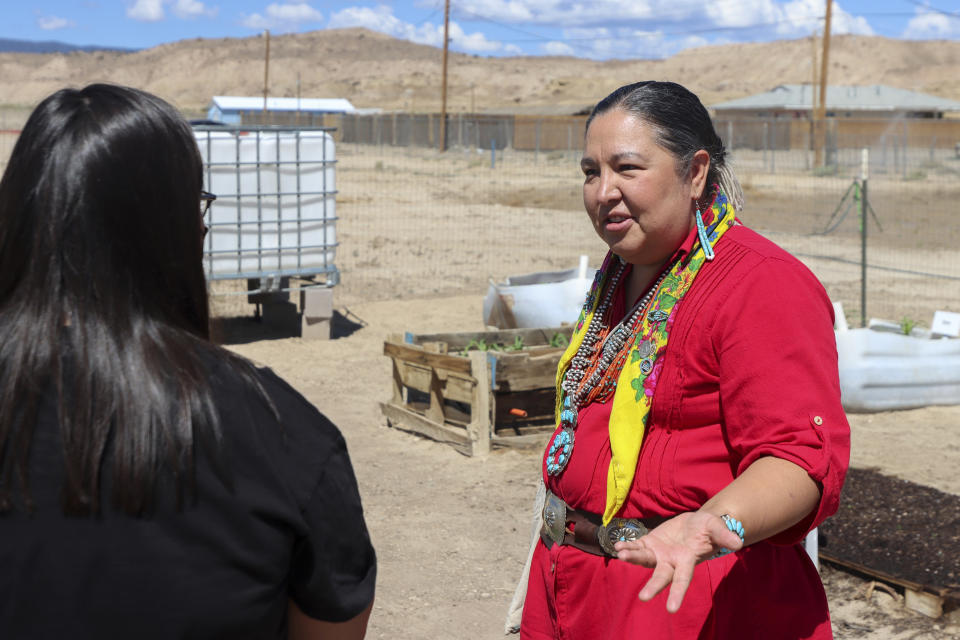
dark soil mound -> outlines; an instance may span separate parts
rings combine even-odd
[[[855,563],[897,578],[932,587],[960,587],[960,497],[903,480],[883,475],[872,470],[850,468],[838,512],[820,527],[822,552],[838,560]]]

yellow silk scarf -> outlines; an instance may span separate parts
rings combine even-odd
[[[612,456],[608,474],[606,501],[603,523],[608,524],[624,505],[632,483],[659,374],[673,319],[672,313],[690,286],[705,261],[704,249],[698,240],[689,255],[676,261],[660,283],[634,337],[624,366],[618,377],[609,420],[609,432]],[[607,282],[617,267],[617,259],[609,252],[594,281],[568,346],[559,363],[556,379],[557,397],[555,415],[559,424],[563,398],[561,386],[563,378],[587,331]],[[704,214],[707,235],[712,246],[736,222],[733,210],[724,193],[718,190],[710,211],[712,218]],[[640,345],[650,340],[655,348],[645,357],[641,354]]]

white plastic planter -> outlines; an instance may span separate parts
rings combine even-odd
[[[487,325],[503,329],[521,328],[555,327],[576,322],[588,291],[595,275],[595,270],[587,269],[587,256],[581,256],[579,268],[555,272],[543,272],[509,277],[502,283],[498,284],[491,281],[483,306],[483,317]]]
[[[866,412],[914,408],[926,406],[960,404],[960,339],[926,339],[865,329],[853,329],[836,333],[839,362],[839,373],[843,407],[850,412]]]

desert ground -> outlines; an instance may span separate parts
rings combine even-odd
[[[346,439],[358,477],[368,523],[380,560],[377,600],[367,637],[394,640],[503,638],[505,615],[527,552],[531,506],[539,470],[540,450],[494,450],[485,458],[465,457],[446,445],[387,427],[377,403],[390,399],[390,365],[382,350],[387,334],[408,331],[419,333],[483,330],[480,294],[445,297],[414,297],[381,301],[339,303],[333,339],[326,341],[289,337],[248,317],[226,319],[236,352],[274,369],[338,424]],[[960,455],[960,406],[850,416],[853,442],[852,465],[880,469],[886,473],[960,495],[956,461]],[[960,621],[955,617],[933,620],[904,609],[900,600],[881,589],[870,589],[870,582],[824,565],[820,571],[826,586],[837,639],[926,640],[960,637]],[[347,290],[339,301],[350,300]]]

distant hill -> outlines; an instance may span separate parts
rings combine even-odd
[[[618,86],[643,79],[673,80],[686,85],[709,104],[762,92],[782,83],[809,83],[812,75],[812,48],[810,38],[762,43],[715,45],[685,50],[669,58],[597,61],[570,57],[482,57],[453,52],[449,59],[448,108],[453,113],[466,111],[553,114],[573,113],[590,106]],[[103,81],[137,86],[162,96],[184,110],[199,114],[214,95],[263,95],[265,42],[261,35],[246,38],[188,39],[134,52],[103,51],[33,54],[0,52],[0,95],[4,104],[30,106],[59,88]],[[270,94],[276,96],[345,97],[358,107],[437,112],[440,107],[441,50],[363,29],[354,28],[272,36],[270,46]],[[884,84],[960,101],[960,41],[909,41],[870,36],[839,36],[831,39],[829,77],[830,84],[861,85]]]
[[[82,46],[74,45],[57,41],[35,41],[0,38],[0,52],[31,53],[65,53],[77,51],[85,52],[106,50],[115,51],[134,51],[134,49],[112,48],[93,45]]]

